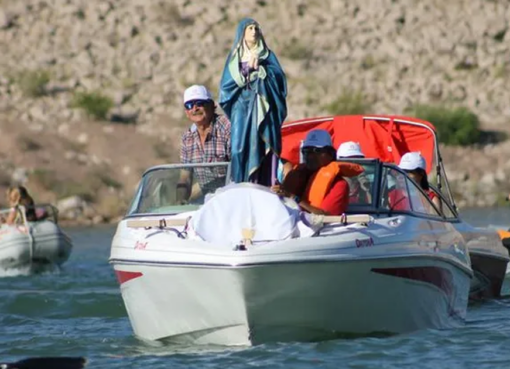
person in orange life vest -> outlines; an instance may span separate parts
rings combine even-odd
[[[411,179],[418,183],[436,207],[441,211],[441,202],[439,198],[435,192],[430,189],[427,177],[426,168],[426,164],[425,160],[422,155],[418,152],[408,152],[402,156],[401,161],[400,159],[399,167],[405,171]]]
[[[349,200],[349,186],[346,180],[341,176],[340,163],[335,162],[336,152],[332,144],[331,137],[327,131],[319,129],[309,131],[301,148],[305,163],[291,170],[287,175],[283,184],[271,187],[278,195],[283,196],[293,197],[302,209],[314,214],[341,215],[346,211]],[[287,184],[294,178],[299,182],[304,183],[305,186],[294,186]],[[305,187],[300,189],[296,187]]]
[[[349,199],[350,203],[371,203],[371,193],[369,180],[366,175],[362,174],[354,178],[346,178],[350,188]],[[366,158],[358,142],[349,141],[341,144],[337,151],[337,160],[340,161],[344,158]]]

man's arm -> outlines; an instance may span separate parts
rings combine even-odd
[[[192,173],[192,169],[182,169],[180,173],[180,177],[178,182],[176,186],[176,203],[181,204],[187,203],[191,193]],[[181,164],[191,163],[189,144],[187,144],[186,139],[186,132],[182,137],[181,141],[180,156],[180,160]]]
[[[442,215],[443,212],[442,207],[442,202],[440,198],[437,194],[433,189],[431,189],[429,190],[433,193],[432,200],[433,204],[435,205]]]
[[[311,205],[308,201],[304,200],[300,200],[298,204],[300,208],[310,213],[317,214],[328,215],[325,211],[320,208]],[[282,185],[277,184],[272,186],[271,189],[274,192],[279,196],[293,198],[296,196],[294,194],[284,189]]]
[[[187,202],[191,194],[191,169],[182,169],[180,173],[180,177],[178,182],[176,186],[176,203],[181,204]]]
[[[322,209],[317,207],[313,206],[305,200],[301,200],[299,203],[300,208],[308,212],[313,214],[326,215],[331,215]]]
[[[189,198],[189,200],[190,202],[195,200],[201,197],[203,193],[202,189],[199,184],[198,182],[195,182],[191,188],[191,192]]]

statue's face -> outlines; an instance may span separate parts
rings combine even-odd
[[[260,31],[257,25],[255,24],[250,24],[245,28],[244,37],[245,41],[250,44],[252,44],[257,43],[260,37]]]

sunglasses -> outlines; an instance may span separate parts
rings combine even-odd
[[[311,147],[305,147],[307,148],[303,148],[302,151],[303,155],[311,154],[312,153],[316,153],[318,154],[327,152],[328,150],[327,148]]]
[[[190,110],[193,109],[194,106],[199,107],[197,108],[203,107],[209,103],[211,101],[207,100],[193,100],[185,103],[184,106],[186,110]]]

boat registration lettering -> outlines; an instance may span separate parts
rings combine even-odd
[[[372,238],[370,236],[369,238],[363,239],[356,239],[355,241],[357,249],[358,248],[366,247],[370,247],[374,245],[374,242]]]
[[[141,242],[137,240],[135,244],[135,247],[133,248],[140,250],[146,249],[148,242]]]

